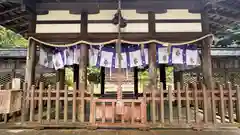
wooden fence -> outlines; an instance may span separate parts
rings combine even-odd
[[[22,97],[22,106],[21,113],[6,114],[5,115],[4,124],[20,122],[23,125],[35,125],[47,127],[103,127],[108,128],[112,127],[119,128],[140,128],[144,127],[149,128],[187,128],[202,127],[202,128],[211,126],[215,127],[222,126],[224,127],[228,125],[238,127],[238,123],[240,123],[240,91],[239,86],[233,86],[229,83],[227,88],[224,88],[220,85],[213,89],[209,90],[203,85],[191,84],[181,87],[179,82],[175,90],[171,85],[167,90],[163,90],[163,86],[161,83],[159,89],[144,90],[143,95],[138,97],[137,99],[102,99],[104,98],[94,96],[92,87],[87,90],[77,90],[75,83],[73,90],[68,90],[67,85],[62,91],[58,82],[56,88],[49,87],[45,89],[43,83],[42,82],[37,90],[33,85],[30,90],[26,90],[26,83],[23,87]],[[20,114],[21,114],[21,117],[15,117]]]

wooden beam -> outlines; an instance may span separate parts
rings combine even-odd
[[[12,17],[12,16],[8,19],[7,19],[4,21],[0,23],[0,25],[5,25],[7,23],[11,23],[9,22],[15,21],[27,16],[29,14],[26,13],[24,13],[20,15],[16,15]]]
[[[159,23],[200,23],[201,21],[201,19],[176,19],[172,20],[166,19],[160,19],[162,20],[157,20],[154,22]],[[37,21],[37,24],[74,24],[81,23],[81,20],[53,20],[49,21]],[[105,23],[112,23],[112,20],[88,20],[88,23],[100,23],[98,24]],[[128,24],[131,23],[148,23],[148,20],[128,20],[127,22]]]
[[[25,26],[29,24],[29,22],[20,22],[18,23],[17,23],[13,25],[7,25],[6,27],[9,29],[16,29],[14,28],[21,26],[19,27]]]
[[[16,8],[9,9],[5,11],[1,12],[0,11],[0,15],[8,14],[9,13],[15,11],[21,10],[21,7],[14,7]]]
[[[199,4],[201,3],[197,0],[170,0],[172,1],[167,0],[163,0],[159,1],[151,0],[146,1],[144,0],[139,0],[138,2],[134,1],[122,1],[122,8],[125,9],[138,9],[136,10],[144,9],[149,9],[149,11],[152,11],[162,9],[187,9],[189,8],[194,9],[198,9],[200,8]],[[77,11],[88,10],[99,9],[99,7],[102,9],[117,9],[117,3],[113,1],[109,1],[96,3],[96,1],[89,1],[87,2],[53,2],[41,3],[37,3],[36,6],[37,11],[44,10],[73,10]]]
[[[216,7],[223,8],[228,10],[240,13],[240,9],[239,8],[235,8],[235,6],[227,4],[226,2],[222,3],[224,2],[219,2],[213,5]],[[237,1],[238,1],[239,0],[237,0]],[[236,3],[237,3],[237,2],[236,1]]]
[[[87,37],[83,38],[82,34],[74,33],[35,33],[37,34],[32,33],[28,33],[28,36],[32,36],[36,38],[47,42],[51,41],[62,42],[62,41],[69,42],[73,42],[86,39],[84,40],[91,42],[105,42],[110,40],[117,39],[117,33],[88,33]],[[153,39],[154,39],[167,42],[180,42],[192,40],[200,37],[204,35],[203,34],[202,32],[168,32],[164,33],[156,33],[156,34],[152,36],[147,33],[121,33],[122,39],[130,41],[137,41],[137,42],[150,40]]]
[[[209,19],[209,23],[212,24],[217,25],[224,28],[231,29],[232,27],[228,24],[222,24],[218,22],[212,20],[211,22]]]
[[[237,23],[240,23],[240,17],[234,17],[227,15],[225,15],[221,13],[208,13],[208,15],[212,16],[216,16],[220,18],[223,18],[228,20],[233,21]]]

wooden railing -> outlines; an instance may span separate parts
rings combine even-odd
[[[195,84],[180,86],[179,82],[175,90],[169,85],[167,90],[163,90],[163,86],[161,83],[159,89],[145,89],[142,96],[135,99],[123,99],[119,100],[115,99],[103,99],[94,96],[92,87],[87,90],[77,90],[75,86],[72,90],[68,90],[67,85],[62,91],[58,82],[56,88],[49,87],[44,89],[44,83],[40,83],[38,90],[34,85],[28,91],[25,83],[24,85],[22,102],[21,117],[15,114],[13,119],[5,120],[5,123],[14,123],[19,121],[23,124],[34,124],[48,127],[51,126],[74,127],[79,126],[106,127],[138,127],[161,128],[191,128],[196,127],[223,126],[227,125],[238,126],[237,124],[240,123],[240,91],[239,86],[233,86],[229,83],[228,87],[224,88],[219,84],[217,88],[211,89],[206,89],[205,85],[198,86]],[[5,119],[7,119],[6,114],[5,115]]]

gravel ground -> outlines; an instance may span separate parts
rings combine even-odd
[[[157,130],[147,131],[129,130],[0,130],[0,135],[240,135],[240,130],[236,130],[214,131],[200,131],[182,130]]]

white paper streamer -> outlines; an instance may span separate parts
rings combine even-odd
[[[112,64],[112,60],[113,54],[112,52],[101,51],[101,53],[100,66],[101,66],[109,68],[111,68]]]
[[[183,49],[179,48],[172,48],[172,63],[175,64],[183,64],[184,63],[183,60]]]
[[[93,49],[93,48],[89,50],[89,65],[92,66],[96,66],[97,64],[99,50],[95,49]]]
[[[167,64],[169,61],[169,57],[168,48],[166,47],[162,48],[158,48],[158,63],[163,64]]]
[[[48,55],[46,51],[44,49],[40,48],[40,52],[39,63],[41,66],[48,67],[49,62],[48,61],[48,56],[46,55]]]
[[[80,60],[80,49],[76,48],[74,48],[73,53],[74,53],[74,57],[73,62],[75,64],[79,64]]]
[[[121,63],[121,68],[127,68],[127,57],[126,53],[121,53],[122,58]],[[119,59],[117,54],[116,53],[115,62],[115,68],[119,68],[120,67],[119,64]]]
[[[53,56],[53,62],[55,70],[57,70],[63,68],[64,68],[64,64],[62,58],[62,56],[60,52],[59,52],[54,55]]]
[[[198,50],[188,50],[187,48],[186,53],[186,64],[189,65],[200,65],[199,61],[199,57]]]
[[[141,51],[139,50],[135,50],[137,51],[129,52],[130,62],[130,67],[134,67],[143,65],[142,60]]]
[[[64,64],[67,65],[73,65],[74,61],[73,61],[74,59],[74,55],[73,50],[72,50],[68,48],[64,50]]]

